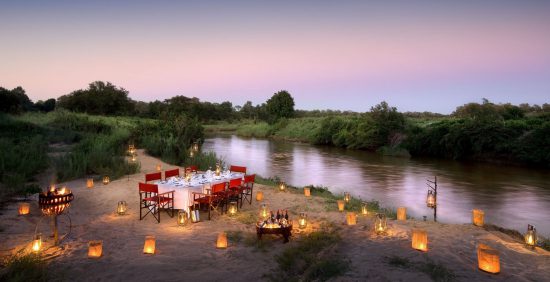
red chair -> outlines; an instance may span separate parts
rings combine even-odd
[[[241,195],[242,191],[242,179],[240,178],[234,178],[229,181],[228,186],[228,198],[231,200],[236,200],[238,204],[240,201],[242,207],[242,199]]]
[[[180,168],[178,168],[174,169],[165,171],[165,179],[167,179],[167,178],[176,176],[178,177],[180,176],[179,169]]]
[[[231,165],[230,168],[230,172],[238,172],[246,174],[246,167],[241,166],[237,166]]]
[[[187,167],[186,166],[185,171],[197,172],[198,171],[198,167],[196,165],[192,165]]]
[[[156,172],[158,173],[154,173],[146,174],[145,177],[145,181],[146,183],[150,181],[160,180],[162,179],[162,175],[161,172]]]
[[[250,205],[251,205],[253,192],[253,188],[255,180],[255,174],[251,174],[253,175],[245,175],[244,178],[242,186],[241,197],[241,208],[242,206],[243,199],[246,200],[248,199]]]
[[[140,206],[140,220],[142,220],[146,215],[150,213],[154,216],[158,223],[160,223],[160,208],[166,209],[167,213],[172,217],[174,216],[174,191],[171,191],[163,193],[158,193],[158,185],[154,184],[140,183],[139,184]],[[146,209],[147,211],[143,216],[142,212],[143,209]]]
[[[208,208],[208,219],[211,220],[211,211],[213,210],[219,212],[220,214],[223,213],[223,207],[227,202],[227,195],[226,188],[227,186],[225,182],[215,184],[211,186],[211,190],[210,194],[201,193],[197,192],[193,192],[193,197],[194,203],[198,203],[199,206],[206,205]],[[220,213],[217,209],[222,205],[222,210]]]

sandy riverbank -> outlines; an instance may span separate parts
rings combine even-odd
[[[412,263],[424,263],[430,260],[439,263],[456,275],[457,280],[483,281],[492,280],[523,281],[550,281],[550,253],[541,249],[531,250],[515,239],[497,231],[489,231],[467,224],[462,225],[415,221],[389,221],[389,233],[383,237],[372,233],[372,217],[359,217],[357,226],[343,226],[344,215],[336,211],[326,212],[324,198],[314,197],[308,200],[301,194],[276,192],[273,187],[256,185],[254,191],[264,191],[265,201],[272,209],[288,209],[293,219],[297,219],[297,212],[307,210],[312,225],[304,231],[294,232],[290,244],[283,244],[281,237],[269,236],[263,240],[273,241],[268,248],[261,250],[254,246],[246,243],[246,239],[255,238],[255,226],[249,219],[254,218],[260,204],[253,199],[252,206],[245,202],[238,218],[231,218],[226,215],[215,217],[209,222],[203,214],[203,221],[183,228],[176,225],[176,219],[168,217],[166,213],[161,213],[161,224],[157,223],[151,215],[139,221],[137,183],[142,180],[144,172],[154,172],[156,164],[161,163],[164,170],[173,167],[140,152],[141,173],[114,181],[105,186],[96,182],[95,188],[87,189],[84,178],[65,183],[73,191],[75,198],[70,208],[72,231],[59,247],[51,247],[52,239],[46,237],[44,256],[48,257],[50,272],[59,273],[64,280],[111,281],[216,281],[224,280],[237,281],[256,281],[265,279],[265,274],[275,273],[277,268],[274,257],[286,249],[295,247],[299,240],[322,222],[332,223],[343,240],[336,246],[339,255],[351,265],[344,275],[337,277],[336,281],[430,281],[430,276],[414,267],[399,267],[387,262],[390,257],[400,257]],[[41,216],[37,202],[32,201],[30,215],[18,217],[16,204],[7,206],[0,217],[2,229],[0,244],[0,255],[5,256],[29,246],[37,223],[41,232],[47,236],[50,231],[47,219]],[[475,247],[477,242],[486,242],[501,252],[501,274],[491,275],[478,270]],[[429,251],[425,253],[413,250],[411,246],[410,232],[411,228],[422,228],[428,232]],[[219,231],[239,231],[245,239],[238,242],[229,242],[229,249],[223,250],[215,249],[215,241]],[[87,245],[89,240],[103,240],[103,256],[98,259],[87,259]],[[145,235],[156,235],[157,252],[153,255],[142,254]],[[129,211],[127,216],[117,216],[114,211],[119,200],[128,201]],[[60,219],[62,231],[67,222],[63,215]]]

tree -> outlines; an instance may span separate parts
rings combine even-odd
[[[59,97],[57,102],[60,107],[73,111],[80,112],[84,112],[92,114],[117,115],[121,115],[133,113],[135,104],[132,100],[128,98],[128,91],[121,87],[119,88],[109,82],[97,81],[90,83],[88,89],[74,91],[70,94]]]
[[[294,112],[294,100],[290,94],[285,89],[274,94],[266,103],[266,109],[270,116],[270,121],[275,121],[281,118],[289,118],[293,116]]]

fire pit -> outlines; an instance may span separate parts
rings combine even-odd
[[[53,226],[53,233],[55,244],[57,246],[59,242],[58,237],[58,229],[57,216],[62,214],[70,205],[70,202],[75,198],[71,191],[64,187],[59,189],[52,187],[48,192],[40,193],[39,196],[39,206],[42,211],[44,215],[52,216]]]

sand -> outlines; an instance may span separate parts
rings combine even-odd
[[[31,214],[24,216],[17,215],[17,204],[7,205],[0,216],[2,229],[0,244],[0,256],[5,257],[23,249],[28,250],[37,225],[45,240],[42,255],[47,258],[49,271],[62,280],[99,281],[217,281],[252,281],[265,280],[265,274],[273,273],[278,270],[274,257],[286,249],[296,245],[296,241],[324,221],[332,222],[336,225],[343,240],[337,247],[337,252],[350,263],[350,270],[333,281],[430,281],[429,276],[414,267],[397,267],[388,263],[388,258],[396,256],[408,259],[412,263],[424,263],[429,260],[442,264],[456,274],[459,281],[485,281],[489,280],[520,281],[550,281],[550,253],[539,248],[534,250],[528,249],[519,241],[497,231],[487,231],[469,224],[448,224],[410,220],[406,221],[388,221],[389,230],[387,235],[376,235],[372,230],[373,217],[359,216],[357,226],[343,225],[344,215],[338,212],[325,212],[325,199],[314,197],[307,199],[302,194],[277,192],[274,187],[255,185],[254,191],[263,191],[266,203],[273,209],[288,209],[296,221],[298,211],[307,211],[311,225],[307,229],[294,232],[290,243],[284,245],[281,237],[267,236],[263,239],[272,242],[264,252],[245,242],[229,242],[229,247],[224,250],[215,248],[216,235],[222,231],[239,231],[249,240],[255,236],[255,224],[245,224],[240,220],[223,215],[208,221],[203,213],[202,222],[182,227],[177,226],[175,217],[171,218],[163,211],[160,224],[150,215],[140,222],[137,186],[147,172],[154,172],[156,164],[162,164],[163,170],[175,167],[138,151],[142,169],[140,173],[116,180],[107,185],[103,185],[97,181],[92,189],[86,188],[85,178],[65,183],[74,192],[75,198],[69,210],[72,227],[71,233],[64,239],[59,247],[53,247],[49,224],[50,219],[42,216],[36,200],[31,201]],[[478,270],[475,245],[479,242],[485,242],[500,251],[501,273],[496,276]],[[411,249],[411,228],[422,228],[428,232],[428,252],[422,252]],[[87,254],[89,240],[103,240],[103,256],[98,259],[88,259]],[[142,254],[145,235],[156,235],[156,253],[152,255]],[[251,205],[245,202],[240,213],[256,215],[260,203],[253,200]],[[115,215],[117,201],[125,200],[130,208],[126,216]],[[67,232],[68,216],[61,216],[59,220],[62,235]]]

